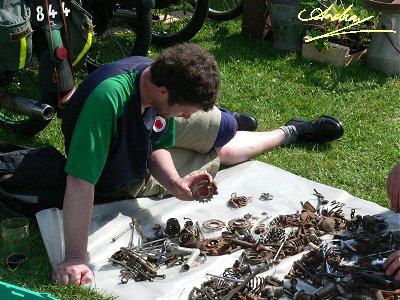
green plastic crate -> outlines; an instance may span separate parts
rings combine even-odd
[[[0,281],[0,299],[3,300],[35,300],[48,299],[59,300],[58,298],[54,298],[52,297],[47,293],[39,293],[20,287],[4,282]]]

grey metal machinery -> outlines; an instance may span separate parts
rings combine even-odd
[[[370,45],[369,46],[367,54],[367,62],[370,68],[387,75],[395,75],[400,74],[400,0],[364,0],[364,7],[370,10],[380,12],[381,14],[376,30],[392,30],[396,32],[377,32],[373,33]]]

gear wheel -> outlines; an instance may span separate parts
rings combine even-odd
[[[213,185],[209,182],[205,182],[197,185],[192,188],[192,194],[196,201],[200,202],[201,203],[205,203],[209,202],[216,193],[215,194],[215,189]]]
[[[210,231],[216,231],[220,230],[225,227],[226,223],[222,221],[217,219],[211,219],[207,220],[202,223],[203,227],[209,230]]]
[[[248,221],[250,220],[243,218],[235,218],[237,219],[233,219],[228,222],[228,226],[233,232],[237,231],[239,232],[245,230],[250,230],[250,229],[252,226],[251,222]]]
[[[200,250],[206,252],[211,255],[218,256],[216,255],[221,255],[223,251],[227,250],[229,247],[229,243],[228,243],[221,237],[217,237],[219,238],[212,238],[203,240],[199,247]]]

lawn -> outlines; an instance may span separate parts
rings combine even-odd
[[[341,120],[346,131],[342,138],[327,145],[298,145],[279,148],[254,158],[260,161],[270,164],[315,181],[347,191],[354,196],[377,203],[385,207],[390,208],[385,189],[385,183],[388,172],[400,158],[400,109],[398,104],[400,96],[400,77],[390,77],[376,73],[368,68],[365,62],[343,68],[336,68],[331,66],[303,60],[299,53],[279,51],[273,48],[271,39],[261,40],[250,39],[241,34],[241,18],[232,21],[219,23],[208,21],[192,41],[215,55],[221,69],[222,83],[219,105],[232,111],[246,112],[256,117],[259,124],[259,131],[273,129],[296,117],[313,119],[322,115],[333,115]],[[31,258],[24,264],[12,272],[4,268],[4,261],[0,261],[0,280],[8,282],[37,291],[50,293],[55,297],[63,299],[99,299],[108,298],[89,290],[76,287],[65,287],[53,284],[50,278],[51,269],[37,225],[32,221],[31,228]],[[29,146],[53,145],[63,152],[63,141],[59,126],[60,120],[54,120],[44,131],[32,138],[22,138],[0,129],[0,139]],[[160,50],[152,46],[149,56],[155,58]],[[5,219],[6,215],[0,215],[0,219]]]

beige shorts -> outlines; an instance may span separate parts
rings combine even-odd
[[[192,115],[190,119],[176,118],[176,143],[175,148],[167,149],[170,153],[179,175],[183,177],[200,172],[206,171],[214,177],[219,169],[220,163],[216,150],[212,147],[216,139],[220,125],[221,119],[221,113],[219,109],[215,107],[210,111],[206,112],[201,111]],[[104,195],[102,198],[108,197],[113,198],[131,198],[155,196],[160,198],[169,194],[151,175],[142,182],[129,185],[120,190],[110,194]]]

